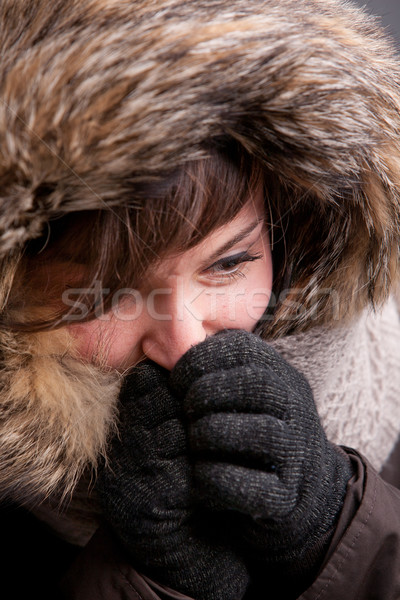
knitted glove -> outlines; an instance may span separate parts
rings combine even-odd
[[[221,540],[217,541],[218,529],[211,516],[195,510],[192,496],[193,472],[187,456],[186,432],[182,424],[182,405],[167,389],[167,372],[151,362],[137,368],[126,380],[120,395],[120,420],[119,435],[112,441],[107,463],[99,474],[97,488],[106,518],[128,551],[135,567],[155,580],[199,600],[237,600],[243,598],[249,579],[246,568],[236,554]]]
[[[209,338],[189,350],[180,360],[171,373],[171,389],[182,399],[188,422],[188,437],[194,465],[195,483],[201,502],[213,511],[236,511],[225,514],[230,519],[236,514],[232,527],[236,534],[252,575],[262,572],[265,586],[275,575],[279,580],[280,598],[297,596],[301,587],[309,584],[323,558],[344,499],[346,485],[352,474],[350,463],[343,450],[329,443],[321,426],[311,391],[306,379],[261,339],[245,331],[231,330]]]

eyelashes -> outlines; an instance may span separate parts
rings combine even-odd
[[[202,273],[206,274],[210,274],[212,278],[217,277],[219,281],[231,280],[235,280],[246,276],[243,267],[248,263],[253,262],[262,258],[264,254],[252,254],[247,251],[245,251],[223,258],[222,258],[215,262]]]

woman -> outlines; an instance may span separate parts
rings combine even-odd
[[[396,486],[400,372],[398,346],[400,327],[395,295],[398,282],[399,213],[399,122],[398,64],[391,47],[376,24],[359,9],[340,1],[196,2],[44,2],[3,2],[0,11],[2,57],[0,246],[2,259],[2,367],[1,488],[3,501],[23,507],[65,541],[68,553],[55,556],[60,593],[69,598],[261,598],[274,584],[286,598],[394,598],[399,585],[399,495]],[[68,570],[76,547],[86,547]]]

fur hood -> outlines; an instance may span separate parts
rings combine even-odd
[[[259,159],[280,181],[279,214],[285,231],[287,296],[279,301],[270,335],[277,338],[352,315],[370,303],[379,304],[386,299],[398,270],[400,219],[400,120],[399,65],[393,49],[373,19],[345,0],[153,0],[2,0],[0,7],[0,43],[2,58],[0,76],[0,213],[1,307],[6,311],[7,295],[19,253],[27,241],[44,233],[48,220],[69,212],[115,206],[130,202],[137,184],[206,154],[205,143],[235,139]],[[2,332],[0,338],[3,365],[0,440],[2,451],[1,485],[12,496],[46,495],[58,488],[70,490],[86,465],[95,464],[114,419],[119,382],[114,375],[99,372],[62,353],[62,331],[49,340],[39,334],[30,338]]]
[[[317,297],[320,322],[332,319],[332,304],[338,305],[341,316],[358,309],[371,299],[377,302],[385,298],[398,260],[400,160],[399,65],[393,50],[373,20],[349,2],[340,0],[214,0],[181,2],[177,0],[81,0],[3,0],[0,9],[0,45],[3,53],[0,77],[0,250],[3,256],[43,232],[47,219],[67,212],[126,204],[133,199],[136,184],[205,154],[204,144],[234,137],[280,178],[279,216],[284,224],[290,287],[296,287],[295,300],[280,307],[274,333],[308,328],[310,298]],[[339,296],[323,292],[334,289]]]

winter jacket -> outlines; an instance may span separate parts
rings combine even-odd
[[[375,599],[394,600],[400,597],[400,490],[385,482],[370,464],[354,450],[347,449],[357,473],[349,483],[347,494],[335,535],[319,574],[314,583],[300,596],[298,600],[371,600]],[[188,598],[155,583],[135,571],[107,529],[99,529],[83,553],[71,569],[63,585],[65,597],[78,600],[96,600],[102,598],[132,600],[154,600],[169,598]],[[249,591],[245,596],[246,600],[259,600],[269,593],[267,581],[264,590]],[[390,461],[385,469],[396,470]],[[400,471],[397,460],[397,477]]]
[[[399,570],[400,493],[382,478],[400,485],[400,463],[396,454],[399,369],[396,350],[399,323],[393,298],[399,275],[400,207],[400,116],[399,63],[390,42],[373,19],[347,1],[335,0],[253,0],[158,1],[70,0],[3,0],[0,6],[0,183],[0,300],[2,323],[11,309],[7,301],[24,245],[45,232],[48,220],[72,212],[128,205],[137,186],[188,161],[204,157],[209,146],[236,140],[259,159],[279,187],[272,207],[285,235],[285,257],[276,273],[273,312],[256,330],[308,376],[329,438],[349,448],[357,473],[349,485],[339,524],[319,576],[302,599],[400,598]],[[180,598],[137,573],[104,525],[88,541],[101,520],[87,483],[115,428],[121,377],[76,360],[65,351],[69,344],[62,330],[28,335],[0,328],[0,494],[5,516],[19,536],[30,531],[38,544],[38,521],[29,519],[36,514],[46,525],[48,548],[60,548],[52,532],[73,543],[61,549],[57,579],[63,581],[59,594],[71,598]],[[85,528],[74,529],[74,510],[83,495]],[[22,538],[16,547],[33,549],[21,563],[34,562],[35,545]],[[320,351],[324,348],[331,370],[321,370]],[[344,346],[352,351],[353,361],[342,359]],[[363,397],[369,406],[368,417],[364,422]],[[86,546],[74,563],[77,546]],[[54,509],[64,500],[62,513]]]

